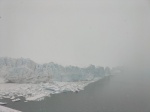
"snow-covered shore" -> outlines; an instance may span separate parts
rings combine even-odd
[[[0,84],[0,99],[7,98],[11,99],[12,100],[16,99],[17,98],[22,96],[23,98],[24,96],[27,101],[38,101],[44,99],[44,97],[49,96],[51,95],[49,94],[55,94],[63,92],[70,91],[77,92],[84,89],[84,87],[91,83],[96,81],[100,79],[101,78],[96,78],[98,79],[95,79],[91,81],[87,81],[73,82],[59,82],[55,81],[50,83],[32,84],[14,84],[8,83]]]
[[[1,57],[0,60],[0,99],[6,98],[10,98],[13,102],[20,101],[19,97],[25,97],[26,102],[27,101],[37,101],[42,99],[47,96],[50,96],[51,94],[55,94],[63,92],[70,91],[77,92],[84,89],[85,86],[100,79],[105,76],[110,75],[110,69],[109,67],[103,68],[105,67],[96,67],[93,65],[87,66],[89,67],[82,68],[75,66],[66,66],[66,67],[53,63],[54,62],[43,64],[38,64],[33,61],[29,59],[20,58],[18,59],[3,57]]]

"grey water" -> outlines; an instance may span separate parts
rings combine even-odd
[[[13,103],[9,100],[4,99],[9,103],[5,106],[12,108],[23,111],[24,112],[150,112],[150,75],[148,74],[122,74],[118,75],[107,77],[94,83],[90,84],[86,87],[85,86],[85,90],[75,93],[70,92],[53,95],[51,97],[47,97],[43,100],[38,102],[35,101],[31,102],[24,102],[22,101]]]

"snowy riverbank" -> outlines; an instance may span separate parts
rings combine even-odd
[[[77,92],[84,89],[84,87],[91,83],[96,81],[102,78],[99,78],[89,81],[71,82],[60,82],[54,81],[50,83],[33,84],[16,84],[6,83],[0,84],[0,99],[6,98],[10,98],[13,101],[19,97],[26,97],[24,98],[28,101],[38,101],[44,99],[44,97],[49,96],[51,95],[49,94],[56,94],[58,93],[70,91]]]
[[[1,57],[0,60],[0,99],[8,98],[12,100],[13,102],[20,101],[19,97],[25,97],[25,102],[30,101],[38,101],[44,99],[44,97],[49,96],[52,94],[55,94],[68,91],[77,92],[84,89],[84,87],[91,83],[96,81],[106,76],[111,74],[111,71],[109,67],[101,67],[99,66],[97,67],[93,65],[87,66],[89,67],[82,68],[75,66],[68,66],[64,67],[64,66],[53,63],[54,62],[42,64],[38,64],[33,61],[29,59],[20,58],[18,59],[3,57]]]

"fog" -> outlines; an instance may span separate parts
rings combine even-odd
[[[149,32],[150,24],[150,0],[12,0],[0,0],[0,56],[3,57],[3,56],[17,58],[23,57],[24,58],[29,58],[39,63],[45,63],[53,61],[59,64],[65,65],[88,66],[89,64],[93,64],[99,66],[107,66],[130,65],[134,66],[147,67],[150,63],[150,30]]]

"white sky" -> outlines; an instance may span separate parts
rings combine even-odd
[[[90,64],[98,65],[103,66],[114,66],[123,64],[126,62],[137,60],[144,58],[149,59],[150,55],[150,11],[150,0],[0,0],[0,57],[4,56],[16,58],[22,57],[25,58],[29,58],[39,63],[45,63],[53,61],[59,64],[66,65],[88,66]]]

